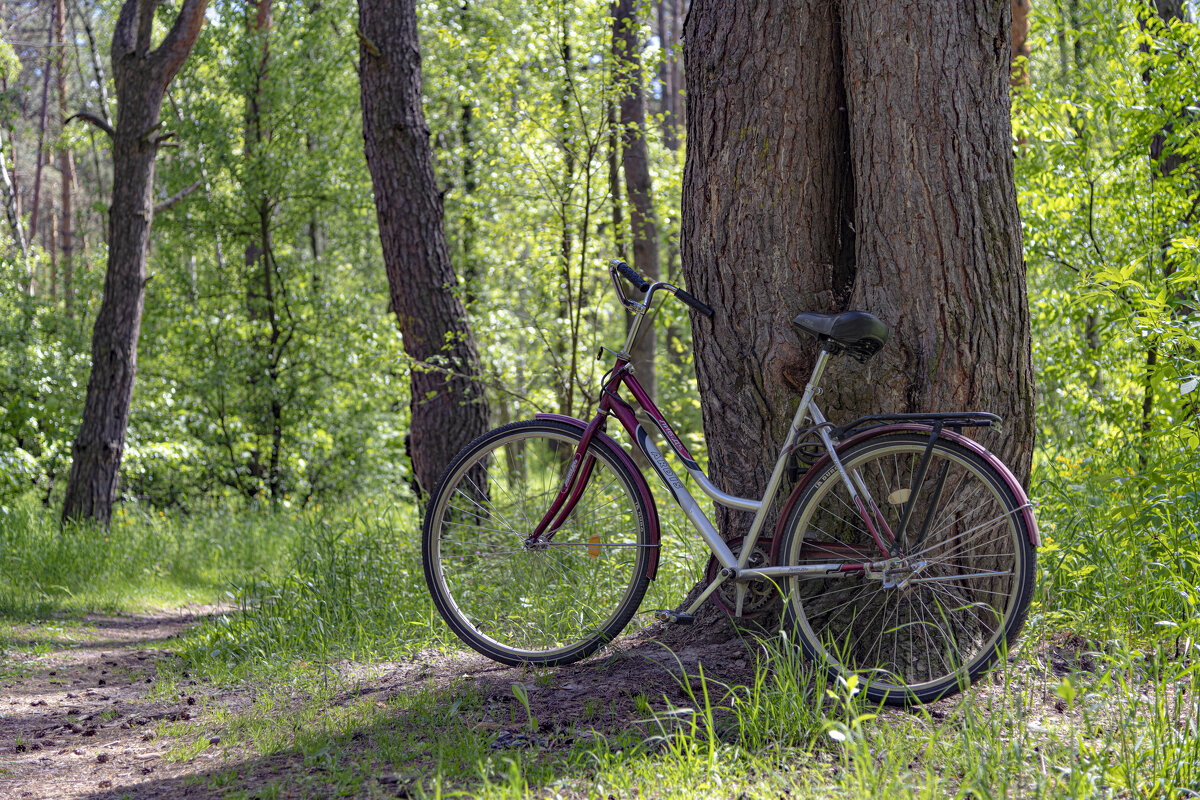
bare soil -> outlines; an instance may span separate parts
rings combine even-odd
[[[164,644],[217,610],[209,606],[131,616],[91,616],[62,625],[25,625],[15,629],[0,679],[0,798],[195,798],[224,796],[233,788],[254,792],[273,784],[281,797],[324,796],[299,752],[263,757],[221,745],[221,726],[212,719],[220,708],[237,713],[254,703],[253,687],[216,687],[192,677]],[[653,627],[618,641],[601,654],[577,665],[539,672],[502,666],[474,654],[423,653],[409,662],[338,666],[344,684],[360,687],[335,697],[334,705],[345,705],[369,694],[377,702],[427,689],[471,691],[489,708],[511,707],[512,711],[475,727],[498,749],[535,744],[543,748],[570,747],[565,731],[578,729],[581,719],[596,729],[620,730],[651,707],[689,704],[687,685],[697,686],[700,663],[707,678],[741,681],[755,669],[752,648],[730,625],[701,621],[695,627]],[[405,796],[407,779],[383,772],[357,792],[362,796]],[[514,683],[523,686],[539,730],[532,732],[525,726],[526,711],[517,704]],[[179,757],[180,729],[185,725],[200,747],[195,756]],[[178,678],[174,691],[166,697],[159,667]],[[214,786],[214,774],[234,775],[225,787]],[[174,735],[159,733],[168,724]]]

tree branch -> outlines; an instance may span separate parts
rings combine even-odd
[[[138,18],[136,48],[136,52],[139,57],[150,55],[151,45],[154,13],[161,0],[138,0]]]
[[[152,57],[155,62],[156,79],[164,89],[173,79],[185,61],[195,42],[204,23],[208,0],[184,0],[184,4],[170,29],[159,46],[154,50]]]
[[[136,33],[139,0],[126,0],[122,7],[113,31],[111,52],[113,64],[129,53],[134,52],[136,45]]]
[[[81,111],[62,121],[64,126],[77,119],[91,124],[107,134],[110,138],[114,136],[114,131],[107,121],[97,114],[90,111]]]
[[[198,189],[202,187],[204,181],[200,180],[182,189],[154,206],[153,212],[155,216],[170,209]]]

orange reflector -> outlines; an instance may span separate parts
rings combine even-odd
[[[589,538],[588,555],[593,558],[599,557],[602,549],[600,545],[601,539],[600,534],[594,534]]]

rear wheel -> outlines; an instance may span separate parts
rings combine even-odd
[[[581,435],[577,428],[552,421],[526,421],[503,426],[476,439],[451,463],[430,500],[423,531],[422,553],[426,579],[438,610],[455,633],[472,648],[503,664],[561,665],[585,658],[618,634],[636,611],[646,589],[651,544],[648,540],[648,509],[630,472],[613,451],[597,441],[590,446],[581,470],[591,461],[590,479],[572,514],[552,536],[543,535],[536,544],[529,539],[563,486]]]
[[[785,586],[787,623],[808,655],[824,663],[832,675],[863,674],[868,699],[899,705],[930,701],[960,691],[993,663],[1019,633],[1028,609],[1034,583],[1035,557],[1021,506],[999,473],[977,454],[951,440],[936,441],[924,482],[914,485],[929,436],[903,432],[873,437],[839,455],[868,509],[877,507],[879,518],[871,517],[876,533],[887,543],[889,531],[898,535],[902,516],[911,496],[917,496],[907,528],[892,550],[896,558],[889,563],[857,509],[835,466],[830,464],[806,489],[785,529],[780,560],[789,565],[826,563],[847,564],[874,562],[872,570],[849,570],[813,578],[789,578]]]

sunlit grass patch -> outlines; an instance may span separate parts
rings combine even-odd
[[[119,613],[218,601],[229,583],[248,572],[273,569],[295,545],[295,523],[282,515],[269,513],[239,514],[220,508],[192,516],[143,513],[135,508],[120,508],[108,530],[86,525],[60,526],[55,512],[32,505],[20,505],[0,512],[0,614],[24,620],[91,612]]]

